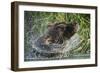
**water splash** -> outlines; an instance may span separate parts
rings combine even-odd
[[[41,43],[38,41],[37,40],[41,37],[44,35],[41,35],[37,37],[35,34],[35,36],[33,35],[31,35],[31,37],[28,43],[31,44],[31,48],[29,53],[28,51],[28,54],[25,59],[25,60],[29,60],[27,61],[32,60],[30,61],[35,60],[43,60],[56,59],[60,59],[64,57],[66,57],[67,58],[70,53],[68,52],[71,50],[76,48],[80,43],[80,38],[78,34],[77,33],[75,34],[68,40],[66,40],[64,44],[56,44],[48,45],[48,47],[43,46],[45,47],[39,45],[37,45]],[[57,54],[57,55],[53,57],[49,57],[41,56],[41,54],[49,55],[50,54]]]

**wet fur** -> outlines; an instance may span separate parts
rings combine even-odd
[[[57,51],[55,52],[54,50],[54,52],[52,51],[56,48],[52,48],[54,44],[58,44],[62,45],[65,41],[69,39],[76,33],[78,28],[77,27],[78,24],[75,22],[68,23],[62,22],[58,23],[56,23],[49,25],[48,26],[48,31],[45,33],[47,34],[45,34],[39,38],[37,40],[34,44],[36,48],[37,49],[33,49],[33,54],[34,52],[34,51],[38,53],[40,55],[38,56],[38,55],[36,56],[42,58],[44,57],[48,58],[46,57],[53,57],[57,56],[62,55],[63,51],[62,54],[61,52],[59,53],[59,49],[57,53]],[[65,46],[61,47],[63,46],[58,47],[60,48],[60,52],[62,48],[62,51],[64,47]]]

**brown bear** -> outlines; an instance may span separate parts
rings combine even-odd
[[[74,22],[67,23],[63,22],[58,22],[60,23],[55,23],[51,25],[48,25],[47,29],[48,27],[48,31],[42,36],[36,40],[34,44],[36,51],[42,55],[48,57],[52,57],[50,56],[54,57],[56,54],[56,56],[61,53],[62,53],[63,49],[64,49],[66,44],[64,44],[66,40],[68,40],[77,32],[79,27],[78,23]]]

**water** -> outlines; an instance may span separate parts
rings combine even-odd
[[[44,35],[38,36],[40,37],[35,36],[31,36],[31,38],[29,42],[28,42],[31,46],[31,47],[27,53],[27,55],[25,55],[25,61],[32,61],[43,60],[47,60],[62,59],[78,59],[85,58],[89,58],[89,54],[78,54],[74,55],[76,54],[71,54],[70,51],[73,50],[78,46],[79,46],[80,42],[81,44],[80,40],[81,40],[79,35],[77,33],[75,34],[68,40],[66,40],[64,44],[54,44],[50,45],[46,46],[48,45],[44,46],[41,46],[40,43],[39,38]]]

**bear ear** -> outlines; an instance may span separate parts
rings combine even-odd
[[[49,29],[53,27],[54,25],[51,23],[47,25],[48,30]]]
[[[65,22],[62,22],[58,24],[57,27],[59,27],[64,30],[66,29],[67,25]]]
[[[79,23],[78,22],[74,20],[72,23],[73,27],[74,25],[76,29],[75,28],[76,32],[79,31],[80,27],[79,28]]]

